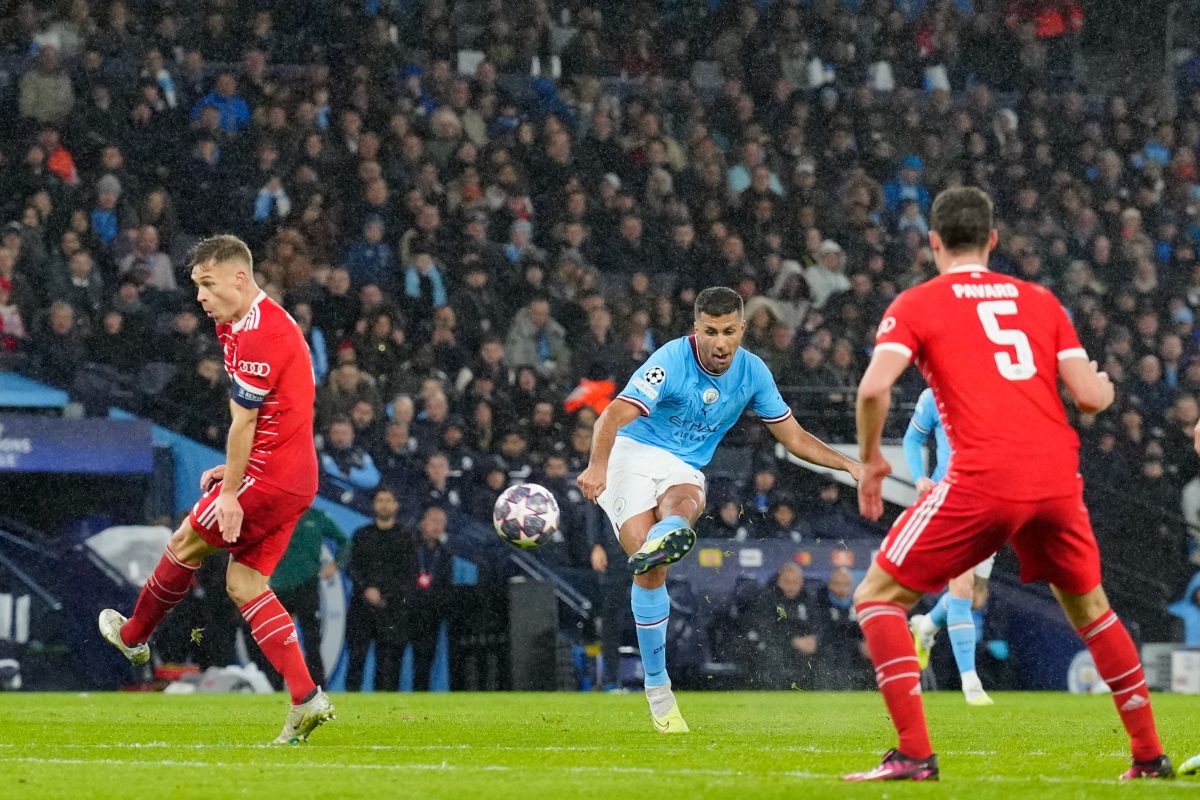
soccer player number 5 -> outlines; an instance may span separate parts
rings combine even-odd
[[[1001,328],[997,317],[1016,314],[1018,310],[1015,302],[1011,300],[998,300],[978,303],[977,311],[989,340],[998,345],[1015,348],[1016,361],[1008,352],[998,352],[994,354],[997,367],[1001,376],[1010,381],[1021,381],[1031,379],[1037,372],[1033,354],[1027,335],[1019,330]]]

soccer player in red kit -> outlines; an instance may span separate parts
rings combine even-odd
[[[986,263],[996,241],[990,198],[977,188],[957,188],[941,192],[932,207],[930,239],[939,276],[899,294],[880,321],[873,357],[857,391],[857,424],[863,472],[859,487],[859,511],[872,521],[882,516],[882,481],[891,470],[879,447],[893,384],[914,360],[932,389],[953,452],[946,478],[895,521],[854,597],[855,608],[899,742],[875,769],[845,777],[853,781],[937,779],[938,771],[925,720],[916,655],[906,619],[914,602],[1010,543],[1020,559],[1023,581],[1046,580],[1095,660],[1132,742],[1133,765],[1121,778],[1173,778],[1172,766],[1159,741],[1139,655],[1126,629],[1110,607],[1100,581],[1100,558],[1083,497],[1078,468],[1078,438],[1069,424],[1057,387],[1060,377],[1080,410],[1095,414],[1111,405],[1115,394],[1108,377],[1090,362],[1063,307],[1046,288],[988,271]]]
[[[202,240],[192,251],[190,261],[199,303],[215,322],[231,384],[231,424],[227,442],[226,463],[205,472],[201,479],[202,496],[172,538],[155,571],[147,581],[129,620],[113,609],[105,609],[98,618],[102,635],[137,666],[149,660],[148,638],[167,613],[184,598],[202,559],[224,548],[231,554],[226,576],[227,593],[239,607],[255,641],[286,682],[293,703],[277,743],[303,741],[317,727],[335,716],[327,694],[311,680],[291,617],[268,587],[269,577],[284,554],[297,521],[310,506],[317,489],[317,462],[313,440],[314,377],[308,347],[295,321],[254,283],[252,256],[246,244],[234,236],[221,235]]]

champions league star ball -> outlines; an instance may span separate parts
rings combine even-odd
[[[559,510],[556,500],[548,490],[538,484],[517,484],[505,490],[496,501],[493,512],[494,527],[501,539],[514,546],[523,549],[534,549],[555,533],[559,523]]]

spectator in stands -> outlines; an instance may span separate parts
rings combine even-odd
[[[570,352],[566,342],[564,329],[551,315],[550,303],[545,299],[539,298],[533,300],[517,314],[510,328],[505,348],[507,360],[514,365],[526,365],[535,367],[540,374],[548,378],[559,379],[565,377],[570,367]]]
[[[436,449],[442,437],[444,427],[449,419],[450,409],[449,401],[445,393],[439,389],[430,393],[421,412],[417,414],[411,427],[411,435],[417,440],[420,451],[427,453]]]
[[[585,469],[590,460],[591,446],[593,431],[592,426],[576,425],[571,433],[567,450],[568,469],[573,473],[578,473]]]
[[[332,420],[327,430],[323,447],[320,454],[322,493],[348,505],[366,506],[370,491],[379,485],[380,475],[371,457],[364,448],[356,444],[353,424],[348,417],[338,416]]]
[[[727,538],[742,541],[750,537],[750,532],[744,512],[744,508],[735,499],[725,499],[714,504],[716,512],[713,516],[713,526],[707,529],[705,535],[717,538]]]
[[[349,271],[343,267],[335,267],[330,273],[327,285],[314,305],[314,323],[323,330],[331,342],[336,344],[342,341],[353,332],[360,311],[359,302],[352,290],[352,283]]]
[[[117,310],[109,310],[102,315],[98,329],[87,340],[88,360],[98,364],[108,366],[125,375],[133,376],[142,364],[144,352],[144,343],[131,334],[126,327],[124,314]]]
[[[187,366],[187,362],[179,362],[182,375],[170,384],[161,397],[164,415],[175,422],[182,433],[211,447],[221,447],[227,427],[229,393],[229,380],[222,361],[216,355],[198,355],[192,367]]]
[[[751,484],[743,499],[746,513],[755,515],[755,523],[767,520],[772,503],[777,499],[778,491],[778,473],[773,467],[758,468],[754,473]]]
[[[909,201],[917,203],[917,210],[922,218],[929,214],[932,199],[929,190],[921,183],[921,176],[924,169],[924,163],[920,156],[910,154],[903,158],[897,175],[884,186],[884,195],[887,209],[892,218],[900,221],[902,217],[903,205]]]
[[[104,299],[104,289],[101,277],[90,252],[80,250],[72,255],[67,264],[68,271],[66,275],[58,276],[59,281],[55,293],[56,298],[68,302],[82,318],[88,320],[99,311]]]
[[[519,427],[509,429],[500,438],[497,455],[508,471],[510,482],[526,482],[532,477],[534,470],[533,462],[528,450],[528,439],[524,430]]]
[[[862,637],[853,606],[854,577],[847,567],[835,567],[825,590],[819,598],[819,610],[822,632],[819,659],[820,689],[847,689],[860,690],[870,688],[874,682],[874,674],[865,642]]]
[[[427,335],[432,330],[433,312],[447,304],[447,292],[441,269],[426,244],[420,242],[413,247],[412,259],[404,271],[404,292],[406,316],[410,323],[410,333],[415,334],[422,331]]]
[[[751,617],[750,626],[758,635],[760,648],[756,667],[758,684],[766,689],[815,689],[817,656],[820,646],[820,616],[814,599],[806,589],[803,569],[795,564],[788,564],[779,570],[761,595]]]
[[[174,292],[177,286],[174,268],[170,256],[160,251],[160,242],[157,229],[152,225],[144,225],[139,228],[135,237],[133,251],[117,262],[120,275],[131,273],[143,284],[165,292]]]
[[[60,126],[74,108],[75,96],[71,81],[62,68],[59,50],[55,47],[46,45],[39,49],[36,68],[25,73],[19,81],[19,108],[21,116],[41,124]]]
[[[373,495],[373,518],[371,523],[354,532],[351,541],[348,571],[353,587],[347,618],[346,638],[349,652],[346,686],[348,691],[360,691],[363,686],[365,660],[371,644],[376,644],[374,685],[376,691],[398,691],[403,645],[407,637],[407,616],[405,608],[405,594],[412,569],[413,541],[409,532],[400,527],[398,520],[399,504],[393,489],[380,488]]]
[[[799,519],[797,513],[797,502],[790,494],[781,492],[773,500],[769,509],[768,531],[767,535],[773,538],[790,540],[798,544],[804,541],[811,536],[811,530],[808,525]]]
[[[421,470],[418,454],[418,442],[410,436],[408,422],[394,421],[387,424],[383,442],[371,455],[381,475],[381,485],[399,491],[414,484]]]
[[[1174,393],[1170,386],[1163,380],[1161,363],[1156,355],[1148,354],[1139,359],[1137,365],[1137,377],[1129,387],[1130,394],[1139,399],[1146,419],[1152,424],[1160,423],[1174,398]]]
[[[384,240],[385,228],[383,219],[377,215],[370,215],[364,224],[362,236],[352,244],[346,256],[345,265],[355,286],[371,283],[379,286],[386,291],[391,291],[395,287],[397,278],[394,252],[391,246]]]
[[[369,452],[374,449],[383,438],[383,423],[378,417],[375,406],[367,400],[359,400],[352,408],[349,417],[354,428],[355,440]]]
[[[449,460],[443,452],[433,452],[425,460],[423,479],[413,498],[417,506],[421,508],[435,506],[447,510],[457,510],[463,505],[463,499],[458,480],[451,477]]]
[[[814,308],[822,309],[832,296],[850,289],[850,282],[844,272],[845,264],[845,254],[842,248],[837,242],[827,239],[821,243],[819,251],[819,262],[806,270],[804,275]]]
[[[60,300],[52,304],[43,330],[35,335],[32,343],[33,351],[38,360],[40,374],[53,385],[63,386],[69,383],[78,367],[86,360],[86,349],[78,327],[75,310],[70,303]]]
[[[196,102],[191,111],[192,120],[198,120],[206,109],[212,108],[218,112],[220,130],[229,133],[238,133],[251,121],[251,110],[245,99],[238,95],[238,88],[235,76],[231,73],[224,72],[218,75],[214,88]]]
[[[354,363],[345,363],[332,370],[326,383],[317,391],[316,416],[316,424],[320,427],[328,426],[335,416],[343,416],[348,417],[355,404],[362,400],[369,402],[376,407],[380,404],[379,395],[374,379],[365,373]]]

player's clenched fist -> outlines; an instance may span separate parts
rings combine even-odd
[[[577,482],[582,492],[587,500],[594,502],[606,487],[606,469],[601,469],[590,464],[577,478]]]

